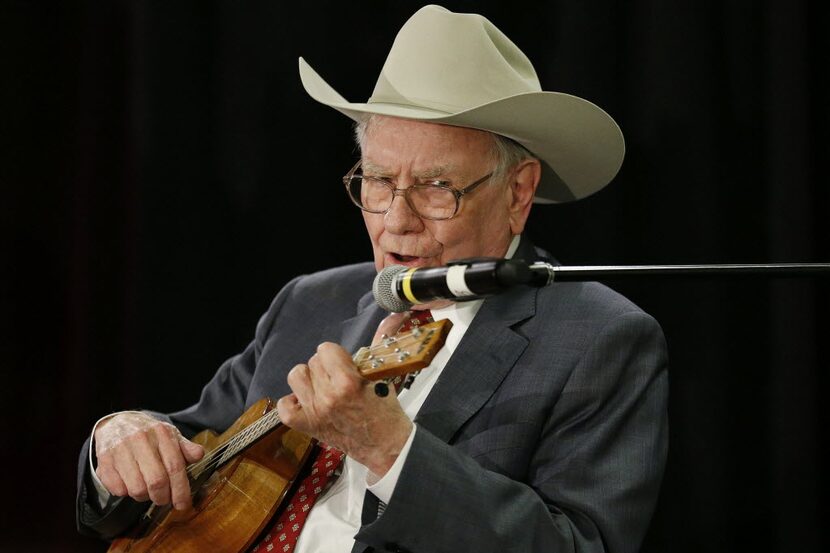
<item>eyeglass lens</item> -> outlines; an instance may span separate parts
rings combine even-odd
[[[404,196],[410,207],[420,216],[432,219],[444,219],[452,217],[455,213],[457,208],[457,199],[453,192],[443,187],[432,185],[415,185],[398,192]],[[390,208],[396,193],[392,184],[381,180],[354,175],[350,180],[348,190],[353,201],[360,207],[368,211],[376,213],[384,213]]]

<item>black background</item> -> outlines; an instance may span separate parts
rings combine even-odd
[[[94,420],[112,410],[139,407],[168,410],[190,403],[222,360],[244,347],[273,295],[293,275],[370,258],[360,217],[342,192],[338,179],[357,158],[347,118],[308,99],[298,82],[296,57],[303,55],[344,97],[357,102],[368,97],[394,35],[419,2],[135,1],[34,2],[3,0],[0,9],[0,187],[0,344],[2,420],[5,431],[1,551],[102,551],[103,545],[75,534],[73,512],[76,453]],[[530,225],[532,238],[567,264],[830,261],[830,199],[824,169],[828,154],[828,19],[816,1],[573,1],[552,2],[446,2],[447,8],[486,14],[532,58],[544,88],[577,94],[601,105],[617,119],[627,136],[627,157],[621,173],[608,189],[577,204],[535,208]],[[830,290],[826,280],[733,280],[610,282],[662,322],[671,350],[671,446],[666,478],[644,551],[821,551],[826,545],[827,423],[828,353]]]

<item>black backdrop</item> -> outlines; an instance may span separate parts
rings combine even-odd
[[[173,409],[191,401],[219,363],[249,341],[258,316],[281,285],[295,274],[369,258],[359,216],[341,192],[338,179],[356,159],[346,118],[307,99],[297,78],[297,56],[302,55],[345,96],[353,101],[367,98],[395,32],[419,4],[411,2],[187,2],[87,1],[55,3],[2,0],[1,9],[0,222],[0,346],[2,414],[6,433],[1,551],[101,551],[100,543],[74,535],[73,502],[76,452],[94,419],[111,410],[134,407]],[[820,2],[574,1],[552,2],[446,2],[455,11],[480,11],[496,22],[534,61],[544,88],[582,95],[612,112],[626,133],[628,153],[622,172],[610,188],[578,204],[535,209],[529,231],[566,264],[830,261],[830,200],[821,162],[828,160],[828,18],[819,13]],[[818,551],[827,546],[825,476],[828,412],[822,400],[828,387],[827,319],[830,291],[827,281],[610,282],[654,315],[665,329],[671,352],[671,443],[668,469],[645,551]]]

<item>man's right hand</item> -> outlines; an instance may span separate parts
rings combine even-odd
[[[174,426],[139,412],[119,413],[99,423],[94,433],[95,448],[97,459],[96,473],[101,482],[113,496],[129,496],[138,501],[150,500],[157,505],[173,504],[176,509],[185,509],[191,506],[190,487],[186,471],[187,465],[201,459],[205,453],[203,447],[185,439]]]

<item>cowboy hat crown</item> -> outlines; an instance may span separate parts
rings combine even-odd
[[[341,112],[358,122],[374,114],[412,119],[489,131],[515,140],[542,161],[542,178],[534,200],[539,203],[559,203],[583,198],[604,187],[618,172],[624,155],[624,141],[620,129],[609,115],[593,103],[569,94],[543,91],[531,62],[517,46],[492,23],[481,15],[453,13],[440,6],[430,5],[419,10],[406,22],[397,35],[369,100],[364,103],[350,103],[332,88],[301,57],[299,61],[302,84],[312,98]]]

